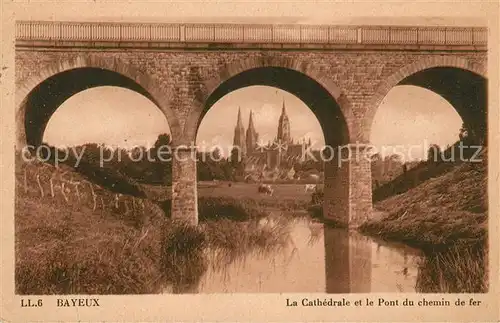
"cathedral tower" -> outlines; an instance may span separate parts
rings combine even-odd
[[[237,121],[234,132],[233,146],[238,146],[243,155],[246,155],[246,148],[245,131],[242,120],[240,107],[238,111]]]
[[[250,111],[249,122],[248,127],[246,133],[246,150],[248,154],[251,154],[255,149],[257,145],[258,139],[258,135],[255,129],[253,121],[253,113],[254,112]]]
[[[286,113],[285,103],[283,99],[282,112],[279,121],[278,127],[277,138],[278,142],[289,144],[291,142],[290,131],[290,124],[289,119]]]

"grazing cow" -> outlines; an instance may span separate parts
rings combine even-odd
[[[258,192],[261,193],[267,194],[271,196],[273,195],[273,190],[271,186],[267,184],[260,184],[258,188]]]
[[[316,174],[310,174],[309,177],[310,178],[317,182],[318,181],[320,176]]]
[[[305,187],[305,192],[309,192],[309,191],[313,192],[316,191],[317,187],[315,184],[306,184]]]

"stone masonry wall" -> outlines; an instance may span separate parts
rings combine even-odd
[[[349,169],[349,164],[346,162],[339,166],[337,159],[326,163],[325,162],[324,195],[323,216],[338,225],[345,225],[349,223],[350,211],[349,202],[349,188],[350,184]]]
[[[349,163],[349,175],[350,181],[349,185],[350,189],[349,194],[349,204],[350,208],[349,217],[349,224],[353,227],[358,226],[370,217],[372,213],[372,190],[371,163],[366,154],[365,147],[360,145],[351,148],[352,157]]]
[[[172,168],[172,219],[182,219],[186,220],[192,224],[198,224],[197,191],[196,166],[194,150],[181,150],[179,149],[173,152],[177,156],[173,159]],[[186,216],[186,214],[190,215],[192,216]]]

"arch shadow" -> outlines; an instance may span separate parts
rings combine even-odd
[[[403,67],[379,84],[367,106],[368,110],[365,119],[364,126],[370,134],[375,115],[382,101],[392,88],[398,85],[411,85],[421,87],[440,95],[452,105],[469,129],[481,137],[486,137],[487,133],[487,82],[485,66],[473,63],[462,58],[441,56],[425,59]]]
[[[200,123],[208,109],[219,99],[224,95],[236,89],[254,85],[266,85],[278,88],[293,94],[308,105],[318,118],[324,119],[324,116],[318,116],[320,100],[312,100],[305,92],[313,90],[317,93],[321,92],[323,104],[327,104],[327,97],[333,102],[332,109],[338,110],[335,115],[339,117],[339,122],[345,123],[344,137],[351,139],[358,133],[352,113],[350,102],[337,85],[331,79],[328,75],[315,66],[307,62],[285,57],[263,54],[258,57],[252,57],[245,60],[230,63],[220,68],[219,72],[216,76],[205,81],[193,103],[193,108],[188,117],[184,130],[184,137],[194,141]],[[297,84],[290,84],[295,80]],[[301,86],[308,87],[302,90]],[[287,80],[284,76],[292,78]],[[311,105],[316,102],[316,106]]]
[[[60,105],[72,96],[82,91],[99,86],[115,86],[129,89],[147,98],[157,106],[164,114],[169,124],[171,135],[177,137],[180,132],[180,127],[176,116],[161,93],[157,82],[117,59],[111,60],[93,56],[88,56],[50,66],[37,75],[29,78],[16,90],[16,101],[17,109],[16,113],[17,135],[16,146],[31,145],[37,146],[41,144],[44,131],[50,118]]]
[[[193,111],[189,117],[184,134],[193,140],[195,140],[198,129],[204,116],[215,103],[224,96],[236,90],[247,87],[257,85],[274,87],[293,94],[307,105],[317,118],[321,126],[326,144],[334,147],[349,143],[350,138],[349,127],[343,109],[340,104],[348,105],[346,100],[337,95],[341,100],[341,104],[332,96],[331,92],[314,79],[307,75],[292,69],[280,67],[259,67],[246,70],[237,74],[222,82],[207,96],[203,106]]]

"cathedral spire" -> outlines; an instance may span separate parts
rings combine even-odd
[[[251,109],[249,117],[249,122],[246,134],[246,140],[247,152],[254,151],[257,145],[258,137],[253,121],[253,112]]]
[[[277,140],[280,142],[289,144],[291,141],[290,130],[290,126],[289,119],[286,113],[286,111],[285,102],[283,98],[282,111],[281,115],[279,119],[278,130],[278,136]]]
[[[241,113],[241,109],[239,106],[238,111],[237,120],[234,132],[233,145],[234,146],[239,147],[242,153],[246,155],[246,145],[245,130],[243,124]]]
[[[281,115],[282,117],[287,115],[286,112],[285,101],[283,97],[282,106],[282,110]]]
[[[242,127],[243,129],[243,125],[241,113],[241,109],[242,108],[238,107],[237,123],[237,127]]]
[[[249,123],[248,128],[250,129],[254,129],[253,116],[253,112],[251,109],[249,117]]]

